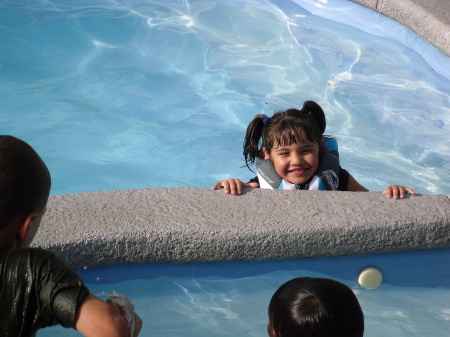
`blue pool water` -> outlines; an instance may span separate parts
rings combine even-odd
[[[450,194],[450,59],[403,26],[368,9],[347,1],[216,0],[212,1],[80,0],[29,1],[1,0],[0,5],[0,133],[15,135],[31,143],[49,165],[53,178],[52,194],[129,188],[182,186],[209,187],[219,180],[230,177],[250,179],[255,175],[242,166],[242,142],[246,127],[255,114],[263,112],[270,115],[276,110],[300,106],[306,100],[315,100],[324,108],[328,121],[327,133],[338,137],[343,166],[369,189],[380,190],[389,184],[399,183],[416,188],[417,192]]]
[[[267,337],[267,309],[271,296],[280,285],[291,278],[303,276],[327,277],[341,281],[354,290],[365,314],[365,337],[391,336],[400,337],[446,337],[450,328],[450,271],[448,264],[450,253],[448,249],[393,254],[312,259],[272,261],[178,264],[131,265],[77,270],[95,293],[117,291],[128,295],[135,304],[135,308],[145,322],[140,336],[194,337],[225,336]],[[383,284],[375,290],[365,290],[356,283],[359,272],[369,266],[375,266],[383,272]],[[53,326],[38,333],[38,337],[77,336],[76,332]]]
[[[414,187],[417,192],[450,194],[450,59],[401,25],[353,3],[341,0],[290,1],[222,0],[212,1],[78,0],[34,1],[0,0],[0,133],[14,135],[29,142],[47,162],[53,178],[52,194],[148,187],[188,186],[205,187],[227,177],[251,178],[253,174],[242,167],[241,153],[242,141],[248,122],[258,113],[272,114],[276,110],[300,106],[304,100],[315,100],[324,107],[328,122],[327,133],[336,136],[339,141],[342,165],[370,190],[382,190],[387,184],[398,183]],[[223,264],[126,266],[78,271],[95,293],[117,290],[129,296],[144,320],[143,336],[228,336],[233,335],[266,336],[268,300],[277,287],[289,278],[306,275],[331,277],[343,281],[355,290],[366,314],[366,336],[447,336],[450,321],[448,259],[447,250],[379,256],[271,262],[267,264],[239,262]],[[387,277],[381,288],[373,291],[362,290],[355,282],[357,273],[369,264],[379,265]],[[74,331],[53,328],[39,332],[38,336],[76,336]]]

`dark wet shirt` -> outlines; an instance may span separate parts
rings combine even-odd
[[[35,248],[11,249],[0,254],[0,337],[23,337],[33,336],[36,330],[58,324],[67,327],[75,328],[77,308],[90,293],[78,276],[65,266],[50,252]]]

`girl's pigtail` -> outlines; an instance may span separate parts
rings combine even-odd
[[[312,101],[305,101],[303,105],[302,112],[308,113],[310,115],[317,121],[320,130],[322,135],[325,131],[326,127],[326,123],[325,114],[323,110],[316,102]]]
[[[243,147],[243,154],[246,165],[250,170],[250,166],[254,164],[256,157],[262,158],[262,148],[260,148],[260,141],[265,124],[264,119],[268,117],[262,114],[258,114],[250,123],[247,129]]]

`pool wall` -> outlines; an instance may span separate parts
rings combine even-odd
[[[168,262],[188,262],[279,259],[367,254],[443,248],[450,248],[450,198],[443,195],[415,195],[403,200],[388,199],[383,194],[374,192],[329,192],[311,191],[248,189],[240,196],[225,195],[222,190],[214,191],[207,188],[158,188],[94,192],[52,196],[49,201],[48,210],[34,243],[55,252],[60,259],[72,267],[135,263]]]
[[[409,28],[417,34],[423,37],[446,54],[450,56],[450,1],[446,0],[389,0],[351,0],[372,9],[401,23]]]
[[[369,254],[429,249],[450,248],[450,197],[441,195],[416,195],[403,200],[391,200],[378,193],[248,190],[242,196],[232,196],[205,188],[154,188],[148,189],[95,192],[50,196],[47,213],[32,245],[49,249],[71,267],[93,266],[130,263],[165,262],[185,262],[295,258]],[[422,36],[450,56],[450,0],[414,0],[382,1],[361,0],[356,2],[375,10],[400,22]]]

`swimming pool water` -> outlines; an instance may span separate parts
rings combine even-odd
[[[267,309],[271,296],[280,285],[291,278],[303,276],[327,277],[342,281],[354,290],[365,314],[365,337],[385,336],[406,337],[446,337],[450,328],[450,271],[448,264],[450,253],[449,249],[363,256],[292,260],[212,263],[135,265],[81,269],[77,271],[86,282],[91,290],[97,293],[118,291],[130,297],[134,303],[136,310],[145,323],[140,336],[196,337],[205,336],[267,336],[266,327],[268,322]],[[375,290],[362,289],[356,282],[359,272],[369,266],[375,266],[383,272],[383,284]],[[38,337],[77,336],[77,332],[53,326],[38,333]]]
[[[90,0],[72,1],[67,0],[41,1],[1,0],[0,5],[0,128],[2,134],[12,134],[29,142],[47,161],[53,178],[52,194],[118,189],[183,186],[210,187],[217,181],[231,176],[247,180],[255,175],[242,166],[242,142],[246,127],[255,114],[263,112],[270,115],[276,110],[300,106],[306,100],[315,100],[324,108],[328,122],[327,133],[338,137],[342,165],[369,189],[380,190],[393,182],[413,187],[417,192],[450,194],[450,59],[403,26],[368,9],[347,1],[260,1],[217,0],[211,1]]]

